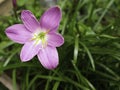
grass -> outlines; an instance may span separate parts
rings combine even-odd
[[[59,31],[64,37],[65,41],[64,45],[58,48],[59,56],[59,66],[54,70],[47,70],[43,68],[36,57],[31,60],[32,61],[22,63],[20,60],[19,55],[22,46],[9,40],[6,36],[4,32],[7,27],[16,23],[21,23],[21,20],[15,18],[14,14],[11,14],[11,16],[4,16],[0,17],[0,26],[1,30],[0,35],[0,68],[1,74],[6,73],[12,80],[14,86],[14,90],[16,90],[18,84],[21,90],[120,90],[120,23],[120,5],[119,7],[120,1],[118,0],[58,0],[57,4],[61,7],[63,15],[62,20],[60,24]],[[32,0],[29,2],[25,0],[18,1],[17,13],[20,18],[20,12],[24,9],[28,9],[32,11],[38,19],[46,9],[37,1]],[[7,90],[1,84],[0,86],[3,90]]]

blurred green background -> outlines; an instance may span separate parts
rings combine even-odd
[[[0,90],[8,90],[12,87],[12,90],[120,90],[120,0],[52,0],[37,0],[17,0],[17,7],[15,8],[12,7],[12,0],[4,0],[0,4],[0,12],[2,12],[0,15]],[[22,63],[19,56],[22,45],[15,43],[8,39],[4,32],[6,28],[14,24],[18,23],[22,23],[20,19],[20,12],[25,9],[27,9],[33,12],[35,16],[39,19],[43,12],[51,6],[59,5],[62,11],[62,19],[59,28],[58,32],[64,36],[65,40],[64,45],[58,48],[59,58],[59,66],[54,70],[48,70],[44,69],[36,57],[34,57],[31,61]],[[10,2],[6,5],[5,2]],[[6,7],[8,9],[1,9]],[[6,6],[11,5],[9,8]]]

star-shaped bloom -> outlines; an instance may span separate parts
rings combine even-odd
[[[59,7],[55,6],[50,8],[42,15],[40,20],[38,22],[37,20],[33,14],[28,10],[23,10],[21,13],[21,18],[23,22],[23,24],[16,24],[11,26],[7,28],[5,32],[8,37],[15,42],[22,44],[24,44],[24,46],[22,48],[20,55],[20,57],[23,62],[31,60],[33,57],[37,55],[39,60],[43,66],[47,69],[52,69],[56,68],[59,62],[58,52],[57,51],[56,47],[60,47],[64,42],[64,38],[58,33],[57,32],[62,15],[62,13]]]

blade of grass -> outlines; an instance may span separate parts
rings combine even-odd
[[[50,83],[51,79],[52,78],[48,79],[46,85],[45,86],[45,90],[48,90],[49,88]],[[49,74],[48,76],[51,76],[51,70]]]
[[[12,78],[13,86],[13,90],[20,90],[17,84],[16,79],[17,78],[16,74],[16,70],[15,68],[12,72]]]
[[[76,86],[77,87],[78,87],[83,90],[90,90],[90,89],[84,86],[79,83],[78,83],[71,79],[67,77],[64,77],[65,80],[70,83]]]
[[[3,67],[6,67],[10,61],[13,56],[19,51],[19,49],[15,49],[11,55],[6,59],[3,65]]]
[[[92,56],[89,50],[86,46],[85,44],[80,41],[79,43],[83,46],[89,57],[93,70],[95,71],[95,64]]]
[[[72,61],[75,71],[77,72],[74,74],[78,74],[75,76],[79,76],[78,79],[80,81],[82,82],[80,83],[84,83],[84,85],[88,86],[92,89],[90,90],[96,90],[94,86],[82,75],[80,71]]]
[[[116,79],[120,80],[119,74],[118,76],[113,70],[112,70],[108,67],[101,63],[96,63],[101,67],[105,69],[105,70],[111,74],[116,77]]]
[[[97,30],[96,29],[101,21],[103,17],[104,17],[108,10],[114,2],[114,0],[109,0],[109,2],[102,14],[96,23],[93,29],[93,30]]]
[[[74,60],[73,61],[75,65],[77,62],[78,53],[79,47],[79,35],[77,35],[75,39],[74,52]]]
[[[31,81],[29,84],[28,89],[26,90],[30,90],[31,87],[38,78],[47,79],[49,79],[59,81],[66,81],[64,79],[57,77],[50,76],[42,75],[36,75]]]
[[[7,67],[2,67],[1,66],[0,71],[4,71],[5,70],[17,68],[26,67],[39,67],[39,65],[30,64],[24,63],[15,63],[17,64],[12,64],[5,66]]]
[[[60,81],[56,81],[52,89],[53,90],[58,90],[59,84],[60,86]]]
[[[30,68],[28,68],[28,69],[25,76],[25,82],[26,86],[25,87],[27,88],[29,84],[29,78],[30,72]]]

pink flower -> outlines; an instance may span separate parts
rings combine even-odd
[[[24,44],[24,46],[22,48],[20,55],[20,57],[23,62],[31,60],[35,55],[37,55],[39,60],[43,66],[47,69],[52,69],[56,68],[59,62],[58,52],[57,51],[56,47],[60,47],[64,42],[64,38],[59,34],[57,32],[58,27],[61,19],[62,15],[61,11],[59,7],[56,6],[49,9],[44,13],[39,21],[37,21],[35,17],[31,12],[27,10],[23,10],[21,14],[21,18],[23,22],[23,24],[16,24],[11,26],[7,28],[5,32],[8,37],[15,42],[22,44]]]

